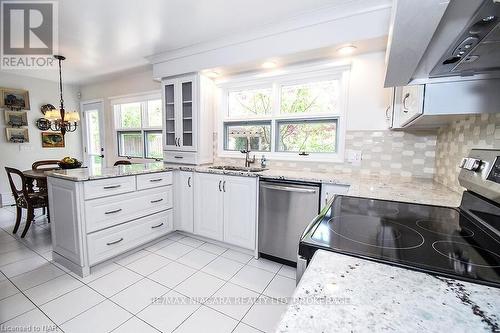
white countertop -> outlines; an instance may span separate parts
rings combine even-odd
[[[50,177],[54,177],[74,181],[86,181],[100,179],[119,177],[143,174],[154,173],[173,170],[172,168],[168,167],[162,162],[157,162],[155,163],[136,164],[126,165],[121,165],[113,167],[105,168],[98,166],[94,168],[89,167],[87,168],[82,168],[47,171],[46,174]]]
[[[83,168],[67,170],[59,170],[47,172],[49,176],[75,181],[83,181],[151,173],[173,170],[180,170],[239,176],[258,177],[270,179],[303,181],[327,184],[349,185],[348,195],[360,197],[425,204],[453,207],[459,207],[462,194],[455,192],[441,184],[427,178],[408,178],[393,176],[365,176],[335,172],[315,172],[274,169],[258,172],[234,171],[230,170],[210,169],[210,165],[198,166],[193,166],[174,164],[165,164],[161,162],[156,163],[124,165],[107,168]]]
[[[500,289],[441,277],[327,251],[318,250],[304,274],[280,323],[277,332],[285,333],[300,332],[474,332],[492,332],[500,329]]]
[[[396,201],[452,207],[457,207],[460,205],[462,194],[454,191],[447,187],[428,178],[418,178],[391,176],[366,176],[336,172],[315,172],[277,169],[270,169],[265,171],[252,173],[248,172],[214,169],[210,169],[210,165],[204,166],[190,166],[169,164],[170,167],[181,170],[231,175],[260,177],[270,179],[300,181],[312,182],[326,184],[349,185],[349,190],[347,194],[353,196]]]

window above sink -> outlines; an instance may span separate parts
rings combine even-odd
[[[314,66],[280,71],[286,73],[261,77],[241,77],[218,84],[221,90],[220,119],[218,126],[218,156],[223,157],[244,157],[241,151],[246,149],[248,140],[252,152],[257,155],[265,155],[270,158],[280,160],[298,160],[343,162],[345,127],[345,107],[349,66],[336,66],[324,67],[316,65]]]

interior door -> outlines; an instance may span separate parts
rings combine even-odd
[[[206,237],[222,241],[223,239],[223,204],[222,181],[222,175],[199,173],[195,173],[195,182],[196,186],[194,190],[195,194],[194,227],[194,233]]]
[[[93,101],[91,102],[82,102],[82,117],[84,154],[85,164],[89,167],[94,168],[101,167],[104,162],[104,136],[103,101]]]

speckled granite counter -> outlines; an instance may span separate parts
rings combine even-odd
[[[279,325],[277,332],[393,332],[494,332],[500,330],[500,289],[440,277],[335,253],[318,250],[303,276]]]
[[[84,168],[61,170],[47,171],[46,174],[51,177],[60,178],[73,181],[86,181],[107,178],[120,177],[134,175],[153,173],[172,170],[174,169],[167,166],[162,162],[158,162],[154,163],[121,165],[115,167],[105,168],[98,167],[92,168]]]
[[[461,193],[455,192],[431,179],[417,178],[407,178],[391,176],[364,176],[340,173],[325,173],[271,169],[260,172],[253,172],[213,169],[209,165],[199,166],[192,166],[176,164],[165,164],[161,162],[156,163],[123,165],[107,168],[83,168],[67,170],[59,170],[46,172],[50,176],[75,181],[83,181],[150,173],[173,170],[193,171],[197,172],[265,178],[270,179],[303,181],[330,184],[349,185],[348,195],[370,198],[454,207],[460,206]]]
[[[210,165],[202,166],[191,166],[168,164],[169,167],[186,171],[191,171],[242,176],[260,177],[270,179],[288,180],[314,182],[328,184],[349,185],[348,195],[360,197],[425,204],[453,207],[459,207],[462,194],[451,190],[443,185],[426,178],[408,178],[392,176],[364,176],[352,174],[327,172],[323,173],[315,172],[285,170],[279,169],[271,169],[260,172],[251,172],[237,171],[214,169],[210,169]]]

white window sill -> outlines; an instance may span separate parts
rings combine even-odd
[[[301,156],[296,153],[289,154],[285,153],[250,152],[250,156],[255,156],[258,161],[265,154],[266,159],[270,161],[282,161],[305,162],[316,162],[339,163],[344,163],[344,158],[338,154],[312,154],[305,156]],[[239,152],[233,152],[226,151],[216,154],[220,158],[233,158],[244,159],[246,154]]]

